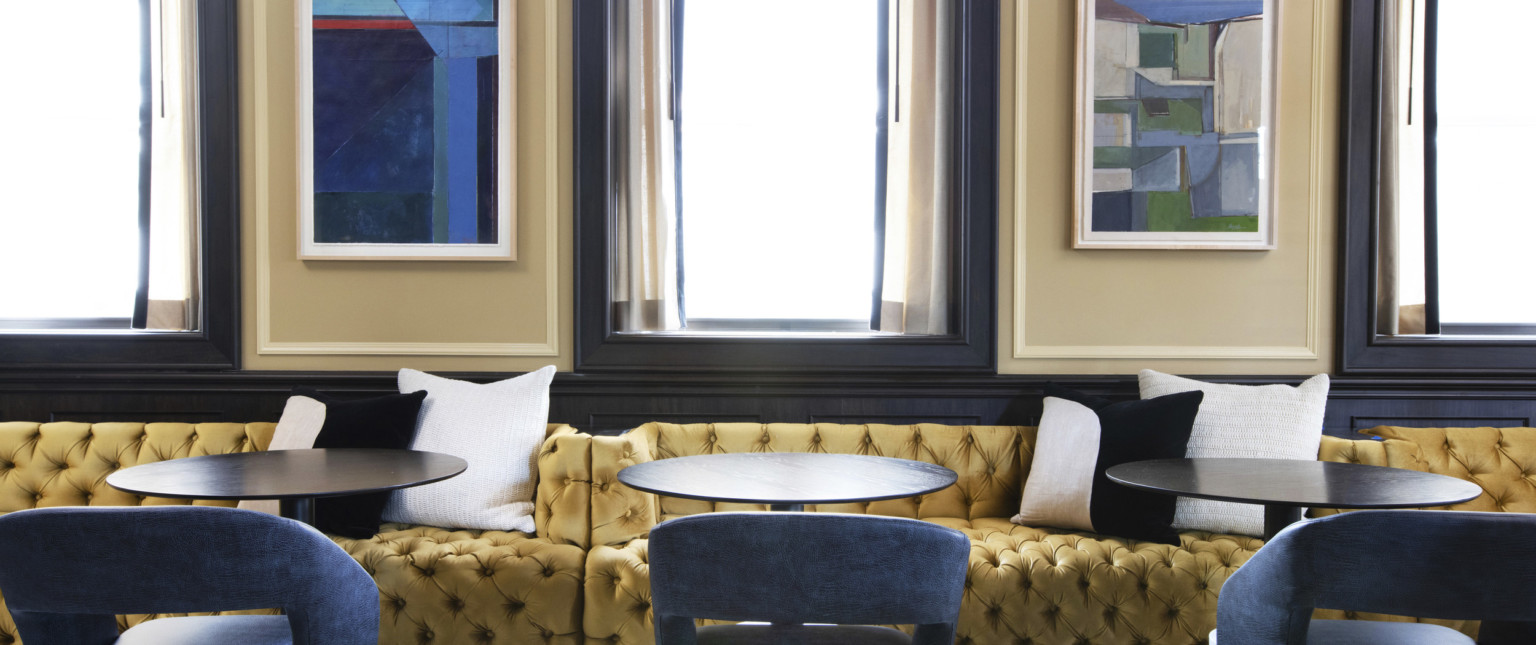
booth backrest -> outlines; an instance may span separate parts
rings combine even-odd
[[[74,506],[198,505],[235,506],[235,501],[192,500],[144,497],[117,490],[106,483],[105,476],[121,468],[183,457],[267,450],[277,425],[273,423],[162,423],[0,422],[0,513],[39,507]],[[547,436],[574,435],[576,431],[565,424],[548,424]]]
[[[270,443],[275,423],[98,423],[58,422],[52,423],[0,422],[0,512],[52,506],[128,506],[166,504],[188,504],[194,501],[141,497],[112,488],[104,481],[107,474],[119,469],[152,462],[191,456],[263,450]],[[197,504],[233,506],[235,502],[196,500]]]
[[[1484,488],[1484,494],[1467,502],[1445,507],[1450,510],[1536,512],[1536,428],[1415,428],[1382,426],[1361,431],[1362,435],[1381,437],[1381,441],[1350,441],[1326,437],[1319,455],[1322,460],[1345,461],[1437,473],[1473,482]]]
[[[932,463],[952,469],[959,475],[956,485],[928,495],[867,503],[808,506],[806,510],[871,514],[922,519],[942,517],[968,519],[1013,515],[1019,507],[1020,487],[1031,461],[1036,428],[1015,426],[954,426],[934,424],[899,425],[713,423],[693,424],[648,423],[629,432],[644,438],[654,459],[709,454],[765,452],[813,452],[886,456]],[[761,509],[760,505],[731,504],[663,497],[659,501],[660,519],[712,511]]]

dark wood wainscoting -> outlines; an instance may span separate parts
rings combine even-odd
[[[1137,397],[1135,376],[1061,376],[1017,375],[914,378],[849,377],[624,375],[562,373],[553,382],[550,418],[590,432],[613,433],[653,420],[685,423],[710,421],[775,422],[1002,424],[1034,425],[1039,417],[1043,387],[1048,381],[1119,400]],[[393,373],[321,372],[131,373],[47,371],[0,373],[0,421],[277,421],[291,387],[303,385],[343,396],[369,396],[396,391]],[[1536,416],[1536,379],[1407,379],[1334,377],[1324,431],[1335,436],[1354,436],[1355,431],[1379,425],[1434,426],[1532,426]],[[1244,384],[1299,383],[1298,376],[1207,377],[1213,381]],[[482,382],[510,376],[506,374],[443,374]]]

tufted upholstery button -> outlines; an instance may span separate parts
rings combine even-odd
[[[761,436],[760,441],[761,444],[769,444],[771,440],[769,435],[765,434]]]

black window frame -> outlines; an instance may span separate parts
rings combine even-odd
[[[199,0],[197,11],[199,81],[200,191],[200,330],[191,332],[129,331],[125,325],[120,333],[68,331],[0,333],[0,369],[92,369],[117,370],[170,369],[238,369],[240,361],[239,187],[238,42],[236,0]],[[70,261],[89,262],[90,258],[75,258]]]
[[[1379,162],[1382,90],[1381,35],[1388,17],[1380,0],[1346,0],[1341,110],[1341,214],[1339,252],[1339,370],[1340,374],[1391,375],[1536,376],[1536,340],[1488,335],[1386,335],[1376,333],[1378,218],[1376,188],[1380,178]],[[1477,328],[1456,326],[1448,331],[1473,331]],[[1490,327],[1480,331],[1500,331]]]
[[[575,252],[575,369],[579,372],[647,371],[659,372],[888,373],[892,371],[969,374],[996,372],[996,323],[999,4],[994,0],[956,0],[955,5],[956,119],[952,238],[956,241],[953,257],[950,318],[956,331],[944,336],[861,336],[852,338],[758,337],[750,338],[616,332],[609,303],[614,212],[610,102],[610,69],[614,3],[626,0],[576,0],[573,6],[573,120]]]

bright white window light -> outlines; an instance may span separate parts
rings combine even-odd
[[[685,5],[681,149],[684,294],[688,319],[754,319],[869,320],[874,274],[878,25],[876,3],[865,0],[777,0],[773,2],[741,2],[737,0],[689,0]]]
[[[0,39],[0,67],[9,89],[0,105],[0,122],[5,124],[4,160],[0,162],[0,283],[0,318],[129,318],[137,282],[138,242],[140,3],[129,0],[77,0],[66,7],[54,2],[6,2],[7,35]]]
[[[1536,21],[1536,4],[1526,0],[1481,0],[1477,2],[1441,1],[1438,22],[1437,69],[1438,139],[1438,229],[1441,320],[1450,323],[1536,324],[1536,298],[1529,285],[1531,244],[1536,241],[1536,211],[1526,190],[1532,183],[1531,150],[1536,149],[1536,124],[1523,109],[1536,101],[1536,87],[1511,73],[1511,62],[1522,59],[1527,30],[1522,27]]]

